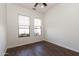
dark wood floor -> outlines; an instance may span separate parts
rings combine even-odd
[[[5,56],[79,56],[79,53],[69,50],[65,48],[63,48],[54,44],[48,43],[50,42],[42,41],[40,42],[39,42],[31,44],[21,46],[7,49]]]

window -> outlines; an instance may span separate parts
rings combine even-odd
[[[34,33],[37,37],[37,35],[41,35],[41,20],[39,19],[34,19]]]
[[[19,37],[26,37],[30,36],[30,31],[29,33],[30,29],[30,18],[26,16],[19,15]]]

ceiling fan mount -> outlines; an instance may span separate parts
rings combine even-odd
[[[35,3],[34,6],[33,10],[36,10],[36,8],[39,4],[41,7],[42,8],[43,8],[47,6],[47,3]]]
[[[34,7],[37,7],[37,5],[42,4],[43,6],[47,6],[47,4],[45,3],[35,3]]]

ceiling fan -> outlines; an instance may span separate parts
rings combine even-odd
[[[43,8],[47,6],[47,3],[35,3],[34,6],[33,10],[36,10],[36,8],[39,4],[41,8]]]

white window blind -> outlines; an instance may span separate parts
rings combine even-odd
[[[19,37],[25,37],[30,36],[30,30],[29,32],[30,28],[30,18],[26,16],[20,15],[19,16]]]
[[[37,35],[41,35],[41,24],[42,24],[40,19],[35,18],[34,21],[34,33],[37,37]]]

